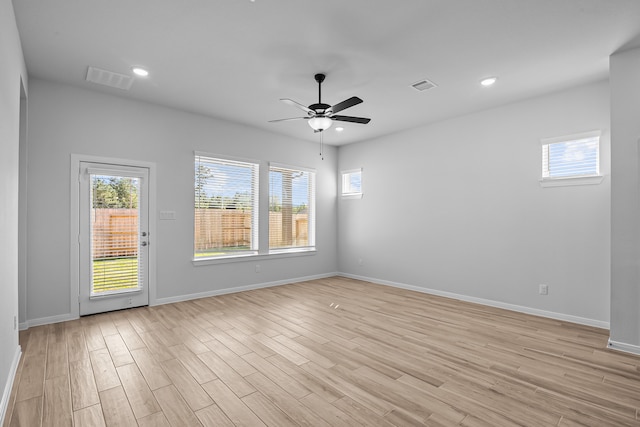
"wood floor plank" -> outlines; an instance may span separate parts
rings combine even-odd
[[[254,392],[255,390],[241,375],[236,372],[217,355],[211,351],[198,355],[198,357],[239,397],[242,397]]]
[[[119,377],[130,405],[137,420],[147,416],[162,411],[155,399],[150,388],[135,363],[132,364],[124,365],[117,368],[117,373]]]
[[[106,347],[101,349],[89,352],[90,358],[96,384],[97,390],[101,391],[121,385],[120,380],[117,373],[110,354]]]
[[[72,398],[72,406],[74,411],[100,403],[100,401],[91,364],[89,359],[82,359],[70,363],[70,379]]]
[[[137,420],[138,424],[138,427],[171,427],[170,423],[165,416],[163,412],[159,412],[152,414],[145,417]]]
[[[214,404],[195,412],[196,415],[204,427],[234,427],[234,424],[216,404]]]
[[[254,368],[242,358],[232,351],[215,338],[205,343],[206,347],[212,351],[230,366],[239,374],[244,377],[256,372],[255,368]]]
[[[73,426],[73,415],[71,403],[71,394],[69,380],[67,376],[58,376],[51,379],[47,379],[45,383],[43,409],[43,415],[42,426],[58,427]]]
[[[128,400],[122,387],[118,385],[118,387],[108,389],[100,392],[100,399],[106,426],[112,426],[124,427],[135,426],[137,423],[135,417]]]
[[[62,342],[57,341],[48,343],[48,349],[46,357],[46,380],[60,376],[67,376],[69,367],[67,353],[66,342],[62,341]]]
[[[43,396],[45,375],[45,354],[36,353],[31,356],[25,357],[24,365],[22,371],[16,401],[28,400],[37,397]]]
[[[194,411],[201,409],[214,403],[203,389],[184,366],[176,359],[172,359],[161,363],[161,364],[172,382],[188,404],[190,408]]]
[[[68,358],[69,362],[73,362],[78,360],[87,359],[89,358],[89,356],[86,344],[83,329],[78,328],[72,331],[71,329],[67,335],[67,344]]]
[[[104,337],[106,344],[112,359],[114,365],[117,367],[134,362],[134,361],[124,341],[120,335],[116,333],[117,334],[111,334]]]
[[[101,404],[97,404],[73,412],[74,424],[75,427],[105,427],[105,424]]]
[[[203,426],[200,422],[173,384],[156,390],[153,393],[170,425],[175,426]]]
[[[203,385],[203,387],[234,425],[241,426],[266,426],[243,402],[236,394],[219,379],[210,382]]]
[[[250,353],[243,356],[244,359],[251,364],[268,378],[282,387],[296,399],[300,399],[313,392],[310,390],[293,377],[278,368],[267,360],[253,353]]]
[[[171,384],[171,381],[157,361],[153,357],[151,353],[147,348],[132,350],[131,353],[137,365],[145,379],[150,389],[154,390]]]
[[[179,344],[168,348],[196,380],[200,384],[202,384],[217,379],[217,375],[210,370],[202,360],[197,357],[185,344]],[[209,350],[205,345],[205,349]]]
[[[326,427],[330,426],[327,422],[303,405],[296,399],[295,399],[279,386],[257,371],[256,373],[246,377],[248,381],[267,398],[280,408],[285,414],[295,422],[301,425],[318,427],[319,426]]]
[[[243,403],[249,407],[267,426],[274,427],[295,427],[300,425],[295,422],[272,402],[259,392],[255,392],[242,398]]]
[[[11,419],[10,427],[36,427],[42,425],[43,399],[42,395],[25,400],[19,401],[15,403]]]

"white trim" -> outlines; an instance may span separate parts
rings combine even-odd
[[[226,161],[244,163],[249,163],[261,166],[261,161],[251,158],[240,157],[214,153],[200,151],[194,150],[194,164],[195,162],[195,157],[202,157],[214,160]]]
[[[66,314],[58,315],[28,320],[25,322],[19,324],[19,330],[26,330],[32,327],[37,326],[57,323],[75,320],[79,318],[79,313],[68,313]]]
[[[16,349],[12,363],[10,367],[9,374],[6,382],[0,403],[0,425],[4,425],[5,419],[6,414],[7,416],[7,411],[12,389],[14,383],[22,352],[21,351],[21,347],[19,344]]]
[[[311,173],[317,173],[316,169],[303,166],[297,166],[286,164],[268,161],[268,167],[269,171],[272,168],[289,170],[294,171],[299,171]]]
[[[322,274],[288,279],[278,281],[259,283],[255,284],[222,289],[190,294],[181,295],[172,297],[160,298],[156,300],[154,305],[160,305],[185,301],[208,297],[235,293],[258,289],[273,287],[289,284],[331,277],[341,275],[336,272]]]
[[[27,327],[34,326],[41,320],[62,317],[67,317],[61,321],[79,318],[79,288],[80,284],[79,269],[79,257],[80,253],[79,242],[79,175],[81,162],[112,164],[117,164],[125,166],[144,167],[149,169],[149,185],[148,204],[149,209],[148,220],[149,235],[153,240],[156,235],[156,164],[152,162],[72,153],[70,157],[70,248],[70,287],[69,291],[70,299],[70,313],[66,315],[56,316],[31,321],[27,320]],[[157,296],[156,283],[156,245],[152,243],[149,247],[149,305],[153,305]]]
[[[439,296],[455,299],[508,310],[553,319],[595,327],[609,330],[609,322],[608,322],[560,313],[537,309],[529,307],[480,298],[427,288],[384,280],[355,275],[344,273],[339,273],[340,276],[361,280],[383,285],[419,292]]]
[[[596,185],[601,183],[604,179],[605,175],[598,175],[594,176],[577,177],[555,178],[544,178],[540,180],[540,186],[544,188],[551,187],[571,186],[580,185]]]
[[[578,140],[590,138],[601,137],[601,130],[594,130],[592,131],[583,132],[561,136],[544,138],[540,139],[541,145],[546,145],[561,142],[573,141]]]
[[[614,341],[610,339],[608,341],[608,348],[615,350],[633,354],[640,355],[640,346]]]
[[[281,252],[272,251],[269,253],[258,253],[235,255],[230,255],[200,259],[196,258],[192,259],[193,266],[200,266],[224,263],[228,263],[248,261],[253,261],[304,256],[315,255],[318,251],[314,248],[308,248],[306,247],[302,249],[281,250]]]

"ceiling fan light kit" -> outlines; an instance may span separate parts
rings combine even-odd
[[[326,117],[316,117],[309,118],[308,122],[309,126],[316,132],[321,132],[331,127],[332,125],[332,121],[330,118]]]
[[[312,104],[307,107],[297,102],[290,99],[281,99],[281,101],[298,108],[306,112],[308,116],[273,120],[269,122],[276,122],[294,120],[308,120],[308,124],[316,133],[324,131],[332,126],[333,121],[340,121],[364,124],[369,123],[371,119],[367,118],[337,115],[336,113],[356,105],[362,103],[362,99],[355,96],[341,102],[332,106],[321,102],[321,85],[326,76],[318,72],[314,77],[318,85],[318,103]]]

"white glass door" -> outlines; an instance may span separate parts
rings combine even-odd
[[[148,182],[149,172],[148,168],[98,163],[80,162],[80,197],[79,204],[80,236],[80,315],[111,311],[149,304],[148,284],[149,272],[148,193]]]

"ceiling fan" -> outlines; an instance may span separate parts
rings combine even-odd
[[[306,120],[315,133],[323,131],[331,127],[333,121],[339,121],[363,124],[369,123],[371,119],[367,118],[338,115],[336,113],[361,103],[364,101],[356,96],[352,97],[332,106],[321,102],[321,84],[325,79],[326,75],[320,73],[315,75],[315,79],[318,84],[318,103],[306,106],[290,99],[279,99],[283,102],[298,108],[306,112],[308,116],[273,120],[268,122],[277,122],[293,120]]]

